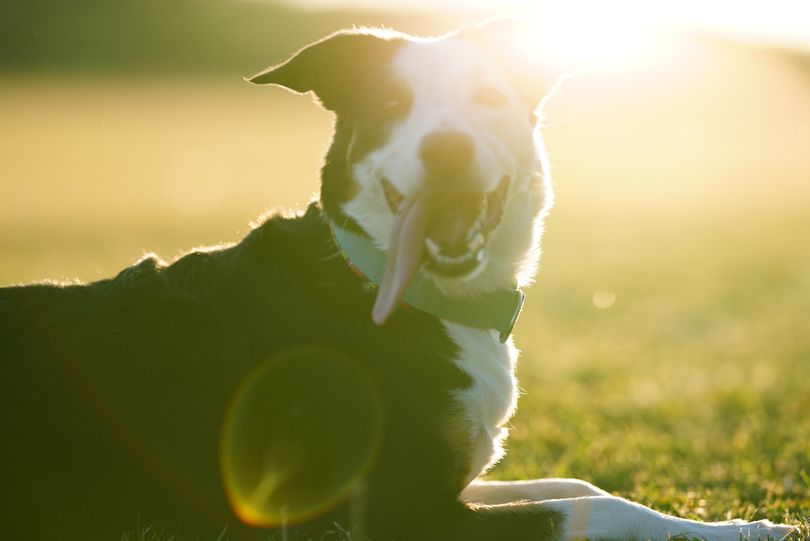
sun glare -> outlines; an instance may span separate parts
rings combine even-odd
[[[701,0],[680,0],[676,2],[646,2],[642,0],[615,0],[611,2],[592,0],[507,0],[502,4],[536,22],[538,30],[531,38],[535,45],[544,49],[546,56],[564,64],[605,63],[617,65],[659,58],[671,50],[669,37],[675,30],[693,30],[766,44],[781,44],[810,50],[810,34],[807,30],[810,19],[810,4],[803,0],[774,0],[766,8],[754,3],[741,3],[730,0],[719,0],[707,3]]]
[[[653,60],[662,57],[669,49],[665,22],[649,9],[649,3],[639,1],[603,2],[581,0],[565,2],[545,2],[528,5],[519,10],[527,19],[532,30],[513,38],[517,45],[528,48],[545,59],[570,69],[594,64],[618,66]]]

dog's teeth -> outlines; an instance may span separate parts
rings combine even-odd
[[[450,265],[456,264],[460,262],[464,261],[464,257],[453,257],[440,255],[439,258],[439,262]]]
[[[474,252],[478,250],[483,247],[485,240],[483,233],[479,230],[473,238],[468,246],[470,252]]]
[[[430,259],[440,267],[453,267],[466,266],[475,261],[479,263],[483,262],[485,255],[484,247],[486,240],[485,236],[481,230],[472,235],[468,245],[468,251],[462,255],[454,256],[446,255],[435,241],[429,237],[425,239],[424,245]]]
[[[431,257],[435,259],[441,259],[441,250],[439,246],[429,237],[425,239],[425,245]]]

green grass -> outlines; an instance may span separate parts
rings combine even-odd
[[[606,100],[599,94],[571,90],[556,118],[567,118],[566,104],[587,98],[580,115],[545,130],[557,184],[558,201],[547,226],[542,267],[514,335],[523,354],[518,368],[524,395],[512,426],[508,457],[489,474],[492,479],[574,476],[659,510],[701,520],[768,519],[807,525],[810,503],[810,201],[807,125],[798,120],[809,111],[790,96],[805,96],[777,66],[752,64],[752,78],[766,78],[775,96],[766,112],[749,114],[751,139],[739,138],[738,125],[722,128],[738,111],[719,104],[710,124],[698,124],[704,147],[679,146],[678,125],[696,103],[664,110],[651,122],[642,104]],[[32,78],[0,80],[0,116],[5,124],[0,139],[0,284],[48,278],[89,280],[110,275],[151,249],[168,259],[194,246],[238,239],[265,207],[301,208],[316,190],[319,157],[328,141],[330,117],[302,99],[267,89],[245,87],[238,81],[170,81],[52,80]],[[180,538],[141,525],[121,538],[129,541],[167,541]],[[747,87],[744,104],[763,97]],[[623,122],[616,123],[615,107],[622,108]],[[672,152],[655,151],[666,144]]]
[[[564,250],[571,234],[556,239],[554,226],[549,232],[546,265],[529,298],[532,306],[515,333],[524,350],[520,372],[525,394],[514,422],[509,456],[494,474],[497,478],[549,476],[583,477],[613,492],[664,511],[695,519],[714,520],[735,517],[798,521],[810,510],[810,397],[807,378],[810,344],[807,328],[810,259],[803,250],[781,250],[763,242],[742,255],[733,244],[735,237],[751,238],[752,230],[718,231],[709,224],[678,226],[687,250],[676,245],[612,241],[624,261],[612,262],[596,256],[588,263],[555,261],[551,253]],[[591,292],[605,288],[615,293],[615,304],[605,310],[594,307]]]
[[[182,541],[182,539],[175,534],[166,533],[165,530],[155,528],[149,525],[145,526],[138,523],[133,530],[127,531],[122,534],[121,541]],[[228,541],[227,532],[227,526],[215,537],[211,537],[212,541]]]

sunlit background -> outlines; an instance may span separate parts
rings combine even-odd
[[[172,3],[87,0],[61,4],[42,1],[5,3],[0,21],[0,194],[0,283],[49,278],[90,280],[110,275],[148,249],[170,258],[190,246],[240,238],[250,220],[269,207],[300,208],[316,192],[319,160],[328,141],[330,117],[304,100],[272,89],[249,87],[240,77],[282,59],[296,48],[334,29],[359,24],[383,24],[422,34],[442,33],[462,24],[504,14],[530,16],[539,30],[527,39],[530,49],[566,69],[590,68],[569,83],[547,109],[545,133],[555,168],[560,204],[550,224],[549,249],[554,247],[554,232],[570,236],[572,228],[554,223],[587,206],[587,213],[573,220],[578,230],[603,216],[611,226],[644,231],[626,207],[661,220],[664,214],[683,218],[678,231],[704,228],[695,218],[717,220],[722,227],[767,231],[763,205],[781,209],[775,216],[785,220],[786,206],[804,214],[810,167],[810,4],[801,0],[762,2],[522,1],[318,0],[278,3],[267,0],[183,0]],[[796,239],[803,231],[781,231],[767,245]],[[546,265],[560,264],[552,252]]]
[[[542,268],[515,333],[523,352],[522,385],[528,391],[514,425],[510,457],[496,476],[575,475],[691,516],[721,518],[725,508],[752,514],[770,496],[783,503],[770,511],[810,509],[809,398],[810,382],[810,4],[806,0],[641,2],[558,1],[316,0],[280,3],[269,0],[75,0],[68,2],[10,0],[0,8],[0,286],[45,279],[89,281],[110,276],[151,250],[169,260],[191,247],[238,240],[267,209],[302,209],[317,191],[320,159],[329,142],[331,117],[308,100],[273,88],[250,86],[241,79],[330,31],[353,25],[386,25],[414,33],[435,34],[495,15],[531,16],[539,31],[522,43],[558,65],[582,69],[548,105],[544,128],[558,199],[548,223]],[[694,491],[709,484],[722,494],[717,503],[699,500]],[[751,467],[743,474],[729,466],[742,460]],[[770,437],[779,443],[773,449],[761,443]],[[671,458],[644,464],[651,455]]]

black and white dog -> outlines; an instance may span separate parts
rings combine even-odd
[[[680,535],[716,541],[783,538],[792,528],[767,522],[700,523],[668,516],[611,495],[583,481],[560,479],[508,482],[476,480],[501,456],[506,423],[516,406],[515,349],[509,335],[537,263],[542,225],[553,195],[533,110],[556,80],[540,66],[523,65],[500,49],[507,22],[433,39],[419,39],[389,31],[360,30],[340,32],[299,51],[288,61],[258,74],[250,80],[314,95],[336,115],[335,136],[323,167],[321,198],[298,218],[270,217],[235,246],[189,253],[168,266],[150,256],[111,279],[85,285],[41,284],[0,290],[1,419],[0,469],[0,531],[5,539],[118,539],[140,521],[186,536],[212,539],[227,524],[230,539],[267,539],[267,527],[294,525],[316,535],[338,524],[372,540],[479,540],[668,539]]]

